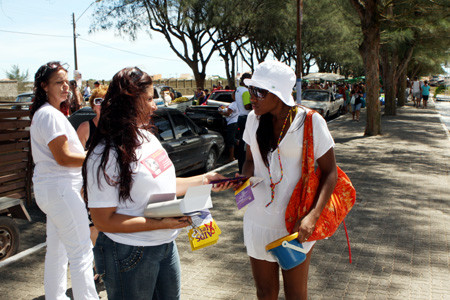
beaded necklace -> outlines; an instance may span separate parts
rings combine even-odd
[[[290,121],[292,124],[292,112],[297,111],[297,107],[292,107],[289,111],[286,117],[281,130],[277,143],[277,148],[278,158],[280,166],[281,176],[278,182],[274,183],[271,175],[270,166],[268,165],[266,166],[268,170],[271,184],[270,183],[271,193],[271,201],[264,206],[267,207],[272,204],[274,200],[275,190],[276,185],[280,183],[282,181],[283,177],[283,169],[281,161],[279,144],[283,135],[284,130],[290,115]]]

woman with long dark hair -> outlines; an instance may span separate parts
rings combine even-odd
[[[83,187],[93,221],[100,232],[94,248],[95,263],[98,274],[103,278],[109,299],[180,299],[180,271],[179,258],[175,241],[180,229],[189,225],[190,217],[153,219],[144,217],[144,210],[149,199],[153,194],[174,193],[178,196],[184,195],[189,186],[206,184],[213,180],[225,178],[219,174],[212,173],[186,178],[176,178],[175,169],[165,150],[159,141],[151,132],[151,115],[157,108],[153,98],[153,86],[151,77],[136,67],[123,69],[114,75],[101,106],[101,115],[97,129],[91,142],[83,168]],[[228,185],[222,185],[212,189],[216,191],[224,189]]]
[[[30,113],[32,120],[30,129],[32,154],[35,165],[33,177],[34,192],[36,201],[41,210],[47,215],[47,250],[45,260],[44,282],[46,298],[51,299],[68,299],[66,295],[67,283],[67,267],[70,262],[70,268],[73,294],[75,299],[98,299],[93,278],[92,265],[92,244],[90,240],[89,224],[85,204],[80,194],[82,184],[81,167],[85,158],[84,150],[74,129],[67,119],[60,111],[60,104],[67,99],[69,92],[69,84],[66,67],[58,62],[49,62],[39,68],[35,75],[34,89],[35,97]]]
[[[249,89],[253,111],[249,113],[243,137],[247,145],[246,160],[243,166],[242,175],[262,177],[264,180],[252,189],[255,200],[248,205],[244,218],[244,240],[250,260],[256,287],[258,299],[277,299],[279,291],[279,263],[264,249],[267,245],[290,234],[286,229],[285,218],[286,209],[295,187],[301,176],[304,123],[307,108],[296,106],[291,92],[296,81],[294,70],[279,61],[266,61],[257,66],[251,79],[244,79]],[[305,242],[313,232],[316,222],[333,191],[337,178],[337,171],[333,148],[334,144],[325,120],[316,112],[312,117],[315,161],[322,172],[321,181],[317,193],[318,197],[311,211],[295,225],[294,232],[298,232],[298,239],[308,253],[304,262],[289,270],[282,270],[285,295],[286,299],[307,299],[307,283],[310,258],[315,241]]]

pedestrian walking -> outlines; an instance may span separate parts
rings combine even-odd
[[[157,108],[153,98],[153,85],[151,77],[136,67],[123,69],[115,74],[110,84],[101,109],[101,116],[96,133],[90,145],[82,172],[83,176],[84,197],[87,201],[94,224],[100,231],[94,250],[95,263],[98,274],[102,277],[106,288],[108,299],[180,299],[180,262],[175,240],[182,228],[190,225],[190,217],[152,219],[144,217],[144,210],[150,197],[155,194],[169,194],[184,195],[188,187],[208,184],[211,180],[224,179],[222,175],[213,172],[186,178],[176,178],[173,164],[156,136],[151,133],[151,115]],[[213,187],[213,191],[219,191],[229,187],[229,183]]]
[[[67,282],[67,267],[70,262],[70,269],[73,295],[75,299],[98,299],[93,277],[92,266],[93,256],[89,230],[88,216],[85,204],[80,194],[82,184],[81,167],[85,158],[84,150],[74,129],[67,119],[60,111],[60,104],[67,99],[69,92],[69,84],[66,67],[58,62],[49,62],[39,68],[35,75],[34,87],[35,99],[30,112],[32,123],[30,129],[32,156],[35,164],[33,179],[34,193],[37,205],[47,215],[47,249],[45,259],[44,282],[46,299],[70,299],[66,296]]]
[[[246,176],[256,176],[264,179],[252,189],[255,199],[248,205],[244,218],[244,241],[250,260],[258,299],[277,299],[279,290],[279,265],[274,257],[265,251],[266,245],[289,234],[286,228],[285,219],[286,208],[296,185],[301,176],[303,131],[307,108],[297,107],[292,96],[292,89],[296,81],[296,75],[290,67],[278,61],[266,61],[256,67],[252,78],[244,81],[249,88],[253,110],[249,113],[244,134],[244,140],[247,144],[247,154],[242,173]],[[336,184],[337,172],[333,148],[334,142],[323,118],[317,112],[313,117],[314,147],[315,161],[322,172],[321,182],[317,191],[318,197],[314,207],[294,228],[294,232],[298,232],[298,239],[308,253],[304,262],[289,270],[282,270],[285,295],[286,299],[307,299],[307,291],[308,271],[313,248],[315,241],[305,242],[313,232],[316,223]]]
[[[233,102],[226,107],[219,107],[219,114],[225,116],[227,124],[225,138],[226,138],[225,142],[228,152],[228,161],[226,162],[231,162],[235,160],[235,151],[234,151],[236,143],[236,134],[238,125],[237,121],[238,121],[239,112],[238,114],[237,104],[235,100],[235,90],[232,95]]]
[[[422,91],[421,82],[419,81],[417,75],[415,78],[414,76],[414,80],[411,84],[412,95],[413,103],[414,107],[415,107],[419,108],[420,106]]]
[[[423,108],[427,108],[427,104],[430,92],[430,87],[428,83],[428,81],[424,81],[424,85],[422,87],[422,92],[423,104]]]
[[[250,95],[247,87],[244,82],[245,79],[251,78],[251,74],[245,72],[241,77],[240,82],[240,86],[236,89],[235,94],[235,99],[237,106],[239,116],[238,117],[238,126],[236,138],[237,142],[237,154],[239,172],[241,172],[245,159],[246,155],[245,151],[246,147],[245,143],[242,138],[248,114],[251,110]]]

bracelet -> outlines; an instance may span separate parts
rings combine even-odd
[[[204,185],[205,184],[206,174],[203,174],[202,179],[202,185]]]

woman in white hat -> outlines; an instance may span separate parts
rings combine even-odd
[[[278,239],[290,234],[285,226],[285,212],[292,193],[301,176],[303,132],[303,125],[307,111],[304,107],[296,106],[291,92],[296,80],[295,73],[289,66],[277,61],[266,61],[256,67],[252,78],[244,81],[249,88],[253,110],[248,117],[244,134],[244,140],[247,145],[246,159],[242,173],[246,176],[255,176],[263,178],[263,182],[253,188],[254,200],[247,208],[244,218],[244,240],[250,260],[259,299],[277,299],[279,290],[279,266],[275,258],[265,250],[265,246]],[[289,270],[282,270],[284,288],[286,299],[307,299],[307,286],[308,272],[312,249],[316,241],[306,242],[313,231],[324,206],[332,194],[337,178],[337,171],[333,147],[334,143],[325,121],[317,112],[313,117],[313,128],[315,161],[322,172],[317,201],[310,212],[302,220],[297,222],[294,232],[298,230],[298,239],[308,252],[303,263]]]

